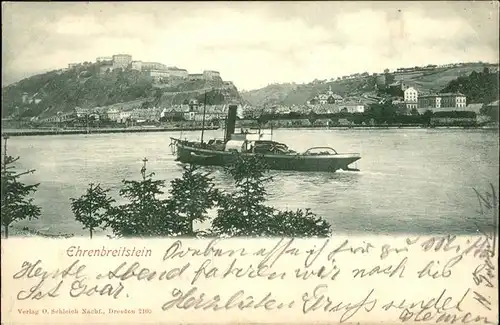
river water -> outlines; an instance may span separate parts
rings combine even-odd
[[[362,157],[355,165],[361,172],[316,173],[272,172],[275,180],[268,185],[269,203],[279,208],[309,208],[329,221],[336,234],[384,234],[475,233],[478,227],[487,228],[491,220],[479,216],[478,200],[473,189],[488,191],[492,182],[498,194],[499,146],[498,131],[469,129],[376,129],[370,130],[274,129],[273,140],[287,143],[294,150],[303,151],[313,146],[331,146],[339,152],[359,152]],[[13,227],[19,229],[25,226],[48,233],[68,233],[87,236],[87,232],[75,221],[70,209],[70,198],[82,195],[90,182],[98,182],[111,189],[111,194],[117,199],[122,179],[139,179],[143,157],[148,158],[148,170],[156,173],[156,177],[169,181],[180,176],[182,169],[171,154],[170,137],[180,137],[180,132],[105,134],[10,137],[8,144],[9,155],[22,157],[16,165],[21,169],[36,169],[36,173],[24,177],[25,182],[41,182],[34,201],[42,207],[42,215],[38,220],[18,222]],[[232,185],[231,179],[218,168],[210,168],[218,186],[229,190]],[[182,138],[199,139],[200,131],[183,133]],[[220,131],[205,131],[205,139],[222,135]]]

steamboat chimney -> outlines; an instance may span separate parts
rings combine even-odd
[[[234,134],[237,115],[237,109],[238,105],[232,104],[228,106],[228,113],[226,125],[226,129],[225,140],[227,141],[231,139],[231,135]]]

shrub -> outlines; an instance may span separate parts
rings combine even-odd
[[[74,198],[70,198],[71,202],[71,208],[75,216],[76,221],[80,222],[84,225],[84,229],[89,229],[90,234],[90,238],[92,238],[94,230],[99,227],[102,227],[106,222],[108,212],[111,207],[111,203],[115,201],[107,196],[109,189],[105,189],[101,188],[100,184],[95,185],[91,183],[85,194],[76,199]]]
[[[15,158],[7,155],[7,137],[5,137],[4,150],[4,156],[1,165],[1,223],[4,228],[5,234],[5,238],[8,238],[9,232],[9,227],[16,221],[28,219],[28,220],[37,219],[41,213],[41,208],[33,203],[33,198],[29,198],[29,195],[35,193],[38,188],[39,184],[26,185],[19,180],[21,176],[35,172],[35,170],[29,170],[25,172],[18,172],[14,171],[14,163],[19,160],[19,157]]]
[[[263,236],[267,237],[286,236],[302,237],[311,236],[329,236],[331,229],[328,223],[308,210],[282,211],[265,205],[266,190],[264,184],[273,178],[266,176],[268,168],[260,156],[245,157],[235,154],[234,163],[226,169],[235,181],[236,189],[235,193],[225,193],[220,196],[218,213],[212,222],[212,230],[213,235],[234,237],[241,236]]]

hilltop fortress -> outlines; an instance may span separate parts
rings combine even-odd
[[[197,80],[216,80],[221,78],[219,71],[210,70],[206,70],[200,73],[189,74],[187,70],[173,66],[168,66],[159,62],[149,62],[137,60],[133,60],[132,55],[128,54],[114,54],[116,55],[109,56],[97,57],[95,63],[100,64],[100,72],[104,74],[104,73],[112,71],[116,69],[129,69],[143,72],[154,79],[159,80],[176,78],[174,79]],[[81,63],[68,63],[68,69],[72,69],[84,65]]]

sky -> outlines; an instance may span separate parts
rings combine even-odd
[[[205,70],[218,70],[224,80],[233,81],[240,91],[255,89],[274,83],[294,82],[299,83],[309,82],[315,79],[328,79],[352,73],[373,72],[419,65],[483,61],[497,64],[499,57],[499,6],[496,1],[416,2],[337,2],[317,1],[299,2],[250,2],[62,2],[2,2],[2,81],[4,85],[41,72],[64,68],[71,62],[95,61],[96,57],[124,53],[131,54],[134,60],[153,61],[186,69],[191,73],[199,73]]]

